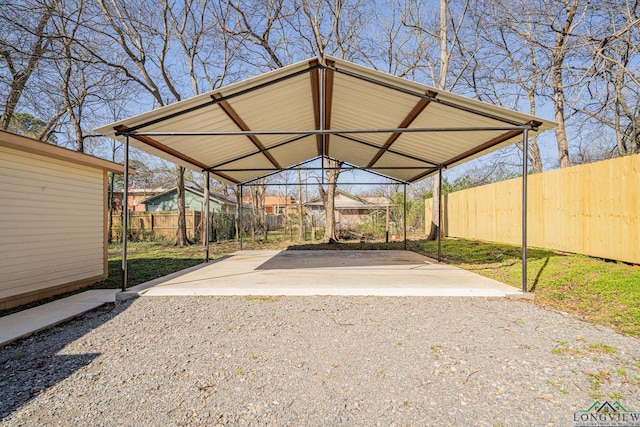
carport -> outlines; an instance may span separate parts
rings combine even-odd
[[[443,170],[520,141],[526,154],[528,147],[528,133],[552,129],[556,123],[454,94],[331,57],[325,56],[304,61],[96,129],[101,134],[122,140],[125,145],[125,166],[128,166],[129,145],[206,175],[207,193],[210,175],[222,182],[243,188],[269,176],[321,158],[322,172],[326,169],[324,159],[343,161],[346,169],[365,170],[402,183],[407,185],[437,174],[440,180]],[[526,215],[527,155],[523,159],[522,240],[522,290],[526,293]],[[123,290],[126,290],[127,240],[123,238]],[[126,228],[128,175],[125,175],[124,214],[123,223]]]

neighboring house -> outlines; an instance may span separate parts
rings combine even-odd
[[[177,188],[170,189],[141,201],[140,205],[146,207],[142,212],[130,212],[128,229],[131,239],[172,239],[176,236],[178,225],[178,205]],[[211,192],[209,208],[212,216],[210,237],[232,239],[235,232],[235,221],[236,205],[235,198],[217,193]],[[205,218],[202,214],[204,206],[204,191],[198,188],[189,187],[185,189],[185,226],[188,239],[204,239],[203,233]],[[121,218],[116,216],[112,230],[112,238],[121,240]],[[245,210],[244,217],[250,212],[250,206],[244,206]]]
[[[152,196],[168,191],[164,188],[148,189],[133,188],[128,190],[128,211],[145,211],[145,206],[142,202]],[[118,211],[122,211],[122,205],[123,191],[118,191],[113,193],[114,206],[114,210]]]
[[[141,201],[145,208],[144,210],[148,212],[161,211],[177,211],[178,207],[177,188],[170,189]],[[210,192],[209,199],[210,201],[209,212],[235,213],[236,205],[236,199],[232,197],[213,192]],[[202,190],[189,187],[185,187],[185,210],[191,210],[200,212],[204,210],[204,193]]]
[[[294,212],[297,207],[297,202],[295,198],[291,196],[265,196],[264,201],[264,210],[265,214],[270,215],[288,215]],[[242,198],[244,203],[252,204],[252,200],[250,196],[246,196]]]
[[[76,289],[107,278],[107,172],[123,173],[123,166],[115,163],[11,133],[0,131],[0,233],[0,309],[6,309]]]
[[[377,210],[383,212],[392,206],[389,199],[385,197],[359,197],[337,188],[335,195],[334,204],[335,218],[336,222],[342,227],[347,227],[353,225],[357,225],[370,220],[370,215]],[[311,215],[315,216],[318,221],[317,224],[321,226],[325,217],[325,208],[319,196],[304,203],[303,204]]]

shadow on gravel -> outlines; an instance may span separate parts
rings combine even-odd
[[[69,344],[80,338],[115,317],[127,308],[129,304],[123,304],[116,308],[113,304],[107,304],[69,321],[14,342],[0,348],[0,422],[27,403],[49,388],[54,386],[91,363],[101,354],[99,353],[71,354],[57,354]]]

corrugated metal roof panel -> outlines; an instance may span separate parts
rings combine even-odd
[[[223,174],[231,177],[241,182],[252,179],[257,176],[263,176],[271,172],[267,170],[262,170],[258,172],[254,172],[253,169],[269,169],[272,171],[278,170],[271,164],[267,158],[262,155],[255,155],[228,164],[221,168],[223,170]],[[243,169],[245,170],[231,171],[227,171],[230,169]]]
[[[463,132],[457,133],[439,133],[411,134],[404,134],[393,144],[392,148],[397,151],[408,154],[412,154],[427,160],[431,160],[442,164],[456,155],[471,149],[482,143],[502,134],[504,132],[482,132],[482,135],[478,133]],[[479,139],[480,136],[487,136],[485,139]]]
[[[157,137],[156,139],[160,142],[190,156],[198,159],[207,165],[211,166],[231,160],[258,151],[255,145],[245,136],[228,136],[224,137],[216,136],[193,136],[191,137]]]
[[[360,167],[365,167],[378,150],[352,141],[334,134],[331,138],[329,153],[330,157],[347,162]]]
[[[432,167],[436,167],[437,165],[424,162],[420,161],[393,153],[387,152],[380,159],[376,164],[375,167],[406,167],[410,168],[419,167],[423,167],[427,169]]]
[[[317,144],[315,136],[308,136],[294,142],[269,150],[284,168],[289,167],[313,158],[317,156]]]
[[[410,96],[382,87],[372,91],[369,83],[338,74],[335,78],[332,110],[331,115],[331,128],[336,129],[357,129],[394,128],[398,127],[415,105],[417,100]],[[361,134],[357,136],[366,141],[382,146],[390,135],[386,134]]]
[[[335,62],[337,68],[369,78],[383,83],[397,86],[412,91],[420,93],[425,93],[430,90],[437,93],[437,99],[456,104],[462,107],[475,109],[483,112],[500,116],[523,124],[533,120],[542,122],[540,129],[541,131],[553,129],[557,125],[553,122],[512,110],[497,106],[442,90],[385,73],[362,66],[343,60],[331,57],[326,57],[327,59]],[[376,84],[372,82],[372,87]]]
[[[260,75],[196,96],[142,113],[123,120],[117,121],[94,130],[106,136],[122,140],[116,137],[114,128],[118,125],[124,125],[130,128],[138,125],[177,113],[212,102],[212,96],[217,95],[226,96],[233,96],[243,92],[278,80],[299,72],[309,69],[309,62],[315,60],[313,59],[303,61]],[[158,131],[158,124],[147,126],[144,130],[149,131]],[[196,110],[187,114],[196,114]],[[215,112],[212,116],[216,116]],[[250,95],[250,92],[245,95]]]
[[[311,88],[310,76],[306,74],[271,86],[255,93],[250,97],[238,97],[229,101],[229,105],[240,115],[251,130],[276,130],[315,129],[314,119],[313,104],[309,96]],[[291,138],[291,136],[275,135],[261,135],[257,137],[266,148]]]
[[[421,174],[421,171],[404,169],[400,170],[396,169],[387,169],[389,170],[381,169],[376,169],[375,172],[387,176],[393,177],[398,180],[408,182],[413,178]],[[426,176],[431,176],[431,174]]]

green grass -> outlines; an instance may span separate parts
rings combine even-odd
[[[549,250],[530,248],[528,252],[528,290],[534,291],[536,304],[579,315],[588,321],[611,327],[619,332],[640,337],[640,267],[618,262],[612,262],[580,255],[559,253]],[[443,258],[446,262],[519,288],[522,281],[520,253],[521,247],[459,239],[444,239],[442,247]],[[433,257],[437,254],[436,242],[417,242],[418,252]]]
[[[579,315],[590,322],[611,327],[619,332],[640,337],[640,267],[578,255],[560,253],[549,250],[530,248],[528,252],[528,289],[535,293],[535,304]],[[521,289],[521,249],[517,246],[462,239],[447,238],[442,240],[442,251],[443,261]],[[167,242],[133,242],[128,245],[128,285],[133,286],[204,262],[205,250],[200,244],[178,249]],[[299,244],[273,239],[266,242],[244,242],[243,249],[401,250],[405,247],[402,242],[378,243]],[[109,250],[109,279],[78,291],[120,287],[121,245],[110,245]],[[432,241],[417,240],[407,242],[407,249],[432,258],[437,257],[437,243]],[[210,258],[215,259],[240,249],[238,242],[225,242],[210,245]],[[590,350],[607,353],[612,351],[607,345],[601,345]],[[0,311],[1,316],[35,305],[31,305]],[[48,298],[38,304],[53,300]]]
[[[573,254],[561,253],[546,249],[528,248],[528,266],[527,289],[535,294],[535,304],[579,315],[590,322],[610,327],[619,332],[640,337],[640,266],[636,266]],[[442,261],[513,286],[520,289],[522,285],[521,260],[521,250],[519,246],[462,239],[447,238],[442,240]],[[385,243],[347,243],[291,246],[292,249],[331,249],[336,250],[403,249],[403,242]],[[407,242],[407,249],[432,258],[437,258],[437,242],[418,240]]]
[[[129,287],[196,265],[204,261],[205,255],[204,248],[199,245],[195,245],[182,248],[176,247],[167,242],[133,242],[128,244],[127,256],[128,282]],[[119,288],[121,284],[122,244],[114,244],[109,246],[109,277],[106,281],[93,285],[91,289],[106,289]]]

